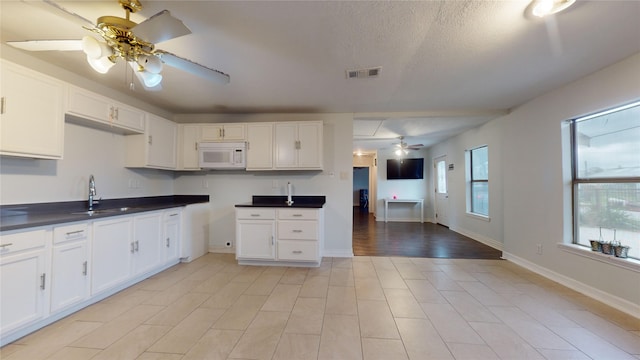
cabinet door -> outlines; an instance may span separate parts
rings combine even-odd
[[[115,219],[99,221],[94,222],[93,227],[91,274],[91,294],[94,295],[102,291],[113,287],[125,281],[129,278],[131,273],[130,268],[132,255],[134,251],[134,245],[132,239],[132,221],[131,217],[119,217]]]
[[[113,104],[114,118],[114,122],[122,127],[138,131],[139,132],[144,132],[145,128],[145,112],[141,110],[137,109],[121,104]]]
[[[169,211],[165,213],[164,228],[163,236],[164,240],[163,247],[164,245],[164,263],[174,263],[179,259],[180,241],[181,227],[180,229],[181,217],[181,213],[178,209],[174,211]]]
[[[25,157],[52,159],[58,159],[63,157],[64,109],[64,85],[56,80],[20,67],[2,61],[1,66],[2,77],[1,86],[2,108],[0,112],[0,154]]]
[[[148,151],[147,155],[148,159],[148,165],[154,167],[172,169],[176,169],[176,151],[177,129],[177,125],[170,121],[154,115],[149,115],[148,120],[148,130],[147,141]]]
[[[88,262],[88,243],[85,238],[84,240],[61,244],[53,247],[51,281],[51,312],[53,313],[64,309],[86,299],[89,293]]]
[[[110,123],[114,121],[114,117],[115,115],[113,107],[109,99],[96,94],[70,85],[68,97],[68,105],[67,112],[71,113],[71,114],[97,121]]]
[[[247,170],[254,170],[273,169],[273,123],[256,123],[247,125],[247,151],[246,160]]]
[[[297,152],[296,148],[297,138],[297,123],[276,123],[275,126],[274,148],[275,168],[297,168]]]
[[[197,144],[200,140],[201,134],[201,126],[197,125],[184,125],[182,128],[182,155],[182,169],[189,170],[199,170],[198,155],[198,151]]]
[[[144,273],[158,267],[162,262],[162,241],[161,224],[162,214],[158,212],[154,213],[134,216],[134,230],[133,245],[134,249],[133,262],[133,271],[134,275]]]
[[[246,141],[246,136],[245,132],[246,126],[245,124],[224,124],[223,127],[223,139],[226,141]]]
[[[275,257],[275,235],[274,230],[276,222],[263,220],[257,221],[249,221],[241,220],[236,222],[236,257],[239,259],[264,259],[273,260]]]
[[[0,308],[0,327],[3,334],[29,323],[43,318],[45,313],[45,301],[48,290],[46,286],[45,261],[46,250],[42,249],[19,254],[3,256],[0,260],[0,293],[1,297]]]
[[[201,141],[219,141],[223,140],[223,125],[203,125],[201,128]]]
[[[320,122],[311,122],[307,123],[299,123],[298,126],[298,168],[305,168],[322,169],[323,165],[323,124]]]

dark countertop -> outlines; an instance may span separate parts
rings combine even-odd
[[[292,196],[293,204],[290,206],[286,204],[287,196],[277,196],[253,195],[251,203],[240,204],[236,204],[235,207],[280,207],[285,208],[289,207],[296,208],[322,208],[326,202],[326,196]]]
[[[186,206],[192,204],[209,202],[209,195],[174,195],[170,196],[163,196],[132,198],[106,199],[100,200],[99,204],[94,206],[95,213],[91,215],[81,213],[87,210],[87,201],[80,201],[7,205],[0,206],[0,231],[4,231],[79,221],[83,221],[114,216]],[[122,207],[127,210],[121,211]]]

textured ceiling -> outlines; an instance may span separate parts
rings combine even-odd
[[[218,85],[169,67],[163,70],[163,90],[158,92],[129,91],[127,69],[121,62],[105,76],[93,72],[80,52],[40,52],[31,54],[174,113],[337,112],[354,113],[356,132],[379,125],[373,136],[356,136],[360,138],[387,138],[404,135],[428,145],[494,118],[532,98],[611,64],[640,51],[640,1],[579,1],[567,11],[545,20],[533,19],[525,14],[529,1],[483,1],[476,1],[195,1],[142,1],[144,9],[131,18],[138,22],[166,8],[192,30],[192,34],[161,43],[157,47],[231,74],[231,84]],[[89,33],[42,2],[2,0],[0,4],[2,41],[36,39],[77,39]],[[92,21],[103,15],[124,16],[116,0],[104,1],[56,1],[62,6]],[[345,70],[382,66],[380,77],[372,79],[346,79]],[[362,146],[382,146],[371,140],[359,140]]]

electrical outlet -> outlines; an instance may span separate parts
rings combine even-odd
[[[538,243],[537,246],[537,254],[540,255],[542,254],[543,248],[542,244]]]

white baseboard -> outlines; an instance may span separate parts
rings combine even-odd
[[[350,258],[354,256],[352,249],[344,250],[329,250],[325,249],[322,254],[323,257],[335,257],[346,258]]]
[[[482,235],[467,231],[463,229],[455,228],[450,228],[450,230],[454,231],[484,244],[498,250],[503,251],[504,244],[498,241]]]
[[[503,251],[503,258],[527,269],[565,286],[613,307],[630,315],[640,319],[640,304],[636,304],[605,292],[586,284],[538,265],[532,262],[509,253]]]
[[[235,254],[235,248],[229,247],[231,248],[223,247],[209,247],[208,252],[215,253],[230,253]]]

